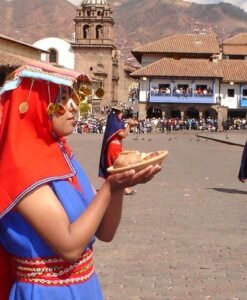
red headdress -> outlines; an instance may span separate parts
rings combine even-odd
[[[16,71],[12,80],[6,82],[2,89],[1,101],[2,111],[2,116],[0,128],[0,218],[6,213],[30,191],[40,185],[52,180],[72,177],[75,175],[75,171],[68,158],[68,154],[64,146],[63,142],[54,136],[52,131],[51,122],[47,112],[47,108],[50,102],[56,102],[61,87],[66,85],[71,87],[78,78],[90,80],[87,76],[77,72],[53,67],[49,65],[41,63],[37,63],[37,65],[29,65],[21,68]]]

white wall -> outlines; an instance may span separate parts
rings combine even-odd
[[[148,78],[147,80],[140,79],[140,83],[139,96],[139,101],[142,102],[146,102],[148,97],[149,87],[149,82]]]
[[[66,68],[73,69],[74,69],[75,63],[75,56],[72,48],[70,43],[62,39],[53,37],[48,37],[50,38],[45,38],[37,41],[32,45],[34,46],[47,51],[52,48],[56,50],[58,54],[58,65],[60,65]],[[49,61],[47,56],[46,54],[42,54],[41,56],[41,60],[44,61]]]
[[[239,108],[240,89],[240,84],[235,84],[231,85],[228,83],[224,84],[221,84],[221,92],[220,90],[221,98],[221,105],[225,106],[229,108],[234,109]],[[234,97],[228,97],[228,89],[234,89]]]

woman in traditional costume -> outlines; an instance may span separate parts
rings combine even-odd
[[[109,176],[96,195],[87,176],[76,160],[66,142],[65,137],[73,132],[74,120],[77,106],[71,97],[73,85],[78,80],[90,80],[85,75],[40,63],[36,65],[22,67],[15,72],[11,80],[6,82],[0,90],[2,117],[0,127],[0,222],[0,290],[1,300],[42,300],[46,299],[73,300],[103,300],[102,293],[93,263],[93,245],[96,238],[108,242],[112,240],[120,221],[124,188],[148,181],[161,170],[159,166],[152,166],[138,173],[131,171]]]
[[[110,112],[107,117],[106,127],[103,138],[100,157],[99,166],[99,174],[98,172],[99,177],[106,178],[110,175],[107,171],[107,168],[113,166],[114,162],[123,150],[123,140],[128,136],[131,124],[132,123],[127,123],[127,126],[125,126],[125,122],[122,119],[123,112],[121,106],[113,106]],[[125,188],[124,195],[130,195],[135,193],[135,190],[129,188]]]

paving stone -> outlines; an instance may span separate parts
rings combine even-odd
[[[247,244],[246,240],[247,226],[246,218],[247,208],[247,186],[237,180],[237,176],[244,143],[247,137],[247,131],[227,132],[228,140],[236,146],[220,142],[225,140],[225,133],[199,133],[215,139],[204,139],[196,140],[194,131],[186,132],[173,132],[170,136],[160,134],[144,135],[136,141],[131,133],[124,142],[124,149],[136,149],[147,152],[159,149],[167,149],[169,154],[164,163],[164,168],[152,182],[136,187],[137,193],[130,197],[125,197],[122,220],[115,238],[111,243],[104,243],[96,241],[94,248],[96,269],[103,289],[105,300],[240,300],[247,300]],[[98,134],[74,134],[68,140],[79,160],[84,167],[94,185],[98,188],[102,181],[97,177],[99,153],[103,136]]]

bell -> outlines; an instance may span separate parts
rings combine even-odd
[[[79,109],[81,113],[87,113],[89,110],[89,104],[87,102],[81,101],[79,104]]]
[[[90,95],[91,90],[90,89],[90,88],[84,85],[80,88],[79,94],[81,92],[86,96]]]
[[[84,101],[86,96],[82,93],[80,91],[80,101]]]
[[[95,93],[95,94],[98,98],[102,98],[104,94],[104,90],[102,88],[98,88]]]

